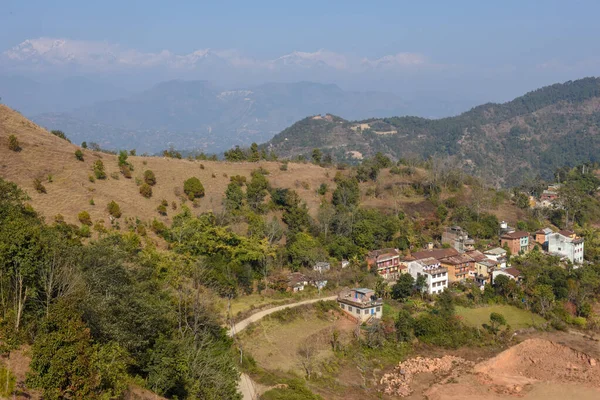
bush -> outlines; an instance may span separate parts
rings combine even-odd
[[[89,226],[87,225],[82,225],[79,230],[78,232],[79,236],[87,238],[91,237],[91,231]]]
[[[287,171],[288,169],[288,164],[286,163],[282,163],[279,168],[282,171]]]
[[[167,215],[167,208],[162,204],[161,204],[157,207],[157,211],[160,215],[165,216]]]
[[[18,140],[15,135],[10,135],[8,139],[8,148],[13,151],[18,152],[22,150],[22,149]]]
[[[93,168],[94,174],[96,179],[99,179],[103,180],[107,177],[105,172],[104,165],[102,161],[103,160],[97,160],[94,164]]]
[[[192,201],[197,198],[204,197],[205,193],[204,188],[202,184],[198,178],[192,177],[184,182],[184,192],[188,197]]]
[[[131,179],[132,176],[130,166],[128,165],[121,165],[120,167],[120,171],[122,175],[128,179]]]
[[[78,215],[78,220],[84,225],[92,226],[92,221],[90,215],[87,211],[81,211]]]
[[[71,142],[67,137],[63,131],[59,130],[52,130],[50,133],[62,139],[67,141],[67,142],[71,143]]]
[[[156,178],[154,173],[150,170],[146,170],[144,173],[144,182],[149,185],[153,187],[156,183]]]
[[[120,208],[120,207],[115,201],[112,201],[108,204],[107,209],[108,213],[115,218],[120,218],[122,214]]]
[[[95,175],[89,175],[88,178],[91,183],[94,183],[96,179],[94,176]]]
[[[46,193],[46,189],[39,178],[35,178],[33,182],[34,188],[38,193]]]
[[[145,183],[141,185],[139,191],[141,195],[147,198],[150,198],[152,195],[152,188],[149,184]]]
[[[83,149],[87,149],[88,147],[88,146],[86,141],[82,142],[81,146]]]
[[[78,149],[78,150],[75,151],[75,155],[76,159],[80,161],[84,161],[84,156],[82,151]]]
[[[0,366],[0,398],[12,398],[16,387],[16,379],[14,375],[8,368],[4,366]]]

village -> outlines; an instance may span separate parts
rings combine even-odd
[[[565,268],[578,269],[584,262],[584,239],[578,236],[573,231],[565,230],[554,231],[550,228],[544,228],[534,232],[517,231],[502,220],[499,227],[499,246],[483,250],[475,250],[475,242],[461,226],[451,226],[444,229],[439,247],[429,242],[426,248],[411,252],[405,252],[392,248],[377,249],[369,252],[364,261],[368,270],[382,278],[388,286],[393,286],[401,275],[408,274],[414,279],[416,289],[430,295],[436,295],[458,283],[473,283],[483,291],[487,285],[493,285],[496,278],[502,275],[517,283],[521,282],[521,272],[516,268],[511,266],[510,257],[524,255],[532,251],[538,251],[548,256],[557,257]],[[358,321],[366,322],[374,318],[381,318],[383,301],[372,288],[345,288],[338,293],[337,302],[342,310]],[[307,286],[315,287],[319,292],[327,287],[328,275],[332,267],[329,262],[316,262],[310,274],[294,272],[288,276],[287,291],[294,292],[303,292]],[[343,270],[349,266],[349,260],[343,260],[338,266]]]

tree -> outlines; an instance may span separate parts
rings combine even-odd
[[[455,313],[454,299],[452,293],[448,290],[444,290],[438,296],[436,300],[436,308],[438,311],[439,315],[445,318],[451,318]]]
[[[8,139],[8,148],[13,151],[16,152],[18,152],[22,150],[19,142],[15,135],[10,135]]]
[[[188,179],[184,183],[184,192],[188,197],[192,201],[197,198],[204,197],[205,193],[204,188],[202,184],[198,178],[193,177]]]
[[[112,201],[108,204],[107,209],[108,213],[115,218],[120,218],[122,214],[120,208],[120,206],[115,201]]]
[[[238,211],[242,209],[245,195],[241,187],[238,183],[234,182],[230,182],[227,187],[225,194],[225,199],[224,201],[226,209],[231,212]]]
[[[252,143],[250,149],[250,153],[248,159],[248,161],[253,162],[258,162],[260,159],[260,154],[258,150],[258,146],[256,143]]]
[[[498,331],[500,326],[506,325],[506,321],[505,317],[501,314],[500,313],[492,312],[490,315],[490,326],[492,333],[496,334]]]
[[[312,152],[312,156],[313,163],[318,164],[320,164],[322,159],[322,152],[319,148],[315,148]]]
[[[268,192],[269,187],[269,183],[265,175],[258,171],[253,171],[251,180],[247,185],[246,195],[248,204],[251,208],[255,210],[260,211],[263,202]]]
[[[93,169],[96,179],[106,179],[106,175],[104,167],[102,160],[96,160],[94,164]]]
[[[79,149],[75,151],[75,155],[76,159],[80,161],[84,161],[84,157],[83,152]]]
[[[402,342],[407,342],[413,339],[414,335],[414,319],[409,311],[405,309],[401,309],[398,314],[398,318],[395,324],[397,339]]]
[[[150,170],[146,170],[145,172],[144,170],[144,182],[149,185],[153,187],[156,183],[156,178],[154,173]]]
[[[299,359],[299,363],[301,367],[304,371],[307,380],[310,380],[315,367],[317,351],[312,341],[305,340],[300,346],[297,352]]]
[[[420,296],[422,296],[427,287],[427,279],[425,275],[419,275],[416,280],[415,285],[416,290],[422,295]]]
[[[100,376],[94,364],[95,355],[90,332],[77,314],[64,307],[53,310],[50,314],[50,318],[42,324],[41,331],[34,342],[32,349],[31,373],[27,379],[29,386],[43,390],[44,398],[53,400],[66,398],[93,399],[98,398],[100,382]]]
[[[92,226],[92,221],[90,215],[87,211],[81,211],[78,215],[78,220],[84,225]]]
[[[545,316],[551,307],[555,299],[555,296],[553,291],[552,286],[545,284],[541,284],[534,287],[533,292],[534,299],[539,308],[541,314]]]
[[[392,298],[398,300],[403,300],[411,296],[413,292],[415,282],[413,277],[409,274],[401,274],[396,283],[392,287]]]
[[[141,195],[147,198],[150,198],[152,195],[152,188],[149,184],[145,183],[141,184],[143,185],[140,185],[139,191]]]
[[[85,141],[83,142],[82,142],[81,146],[82,148],[87,149],[88,147],[87,142]]]
[[[60,130],[51,130],[50,133],[62,139],[67,141],[67,142],[71,143],[71,141],[69,140],[64,132]]]
[[[339,206],[349,207],[358,204],[360,195],[359,187],[358,182],[355,178],[342,178],[337,180],[337,186],[333,193],[332,202],[334,205]]]

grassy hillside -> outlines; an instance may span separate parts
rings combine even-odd
[[[339,160],[355,159],[361,156],[372,156],[378,151],[397,159],[416,157],[424,158],[454,156],[466,171],[488,178],[493,185],[514,186],[531,177],[552,178],[552,174],[558,167],[575,165],[585,162],[597,162],[600,148],[598,125],[600,118],[600,78],[586,78],[542,88],[503,104],[484,104],[458,116],[434,120],[415,117],[399,117],[351,122],[335,117],[309,117],[291,126],[273,138],[267,145],[280,155],[289,157],[310,154],[313,148],[319,147]]]

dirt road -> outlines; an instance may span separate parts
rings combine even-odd
[[[307,300],[275,307],[258,312],[243,320],[235,324],[228,332],[228,336],[233,336],[248,327],[251,323],[256,322],[268,315],[287,308],[297,307],[303,305],[315,303],[319,301],[325,301],[334,300],[338,297],[335,295],[327,297]],[[259,385],[252,380],[247,374],[243,373],[242,372],[238,386],[239,391],[242,393],[244,400],[254,400],[258,399],[262,391],[260,390]]]

